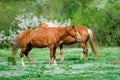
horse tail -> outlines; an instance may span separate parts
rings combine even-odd
[[[16,56],[15,55],[18,49],[18,44],[19,42],[18,35],[14,42],[12,50],[12,56]]]
[[[13,65],[16,64],[15,56],[18,49],[19,37],[19,35],[18,35],[15,40],[12,48],[12,63]]]
[[[89,41],[93,52],[96,58],[96,61],[98,59],[98,55],[95,44],[93,34],[91,30],[89,29],[88,28],[89,40],[91,41]]]

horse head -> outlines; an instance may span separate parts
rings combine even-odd
[[[38,26],[38,28],[47,28],[48,26],[48,24],[44,22],[40,22]]]
[[[67,31],[69,35],[75,39],[76,41],[80,41],[81,37],[77,30],[73,25],[72,27],[68,27]]]

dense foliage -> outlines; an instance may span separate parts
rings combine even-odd
[[[67,22],[71,22],[71,25],[83,25],[88,27],[92,29],[95,37],[96,42],[100,45],[119,46],[120,46],[120,4],[120,0],[0,0],[0,47],[9,46],[12,44],[13,40],[18,32],[24,29],[22,28],[23,26],[25,30],[26,29],[25,27],[30,28],[34,28],[38,26],[39,21],[51,21],[61,23]]]

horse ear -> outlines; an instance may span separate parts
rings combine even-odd
[[[38,23],[41,24],[41,21]]]

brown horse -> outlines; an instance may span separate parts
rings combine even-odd
[[[53,28],[40,28],[35,30],[31,30],[31,29],[25,31],[19,34],[15,40],[12,51],[12,55],[14,58],[17,50],[17,46],[19,42],[20,44],[22,49],[21,50],[20,54],[21,58],[21,62],[23,66],[25,66],[23,58],[24,54],[26,56],[30,63],[32,63],[32,59],[28,56],[29,51],[32,50],[33,47],[43,48],[45,47],[49,47],[50,51],[50,64],[56,65],[56,60],[55,62],[56,56],[56,54],[55,54],[57,46],[58,46],[60,41],[65,38],[65,37],[70,36],[75,39],[78,40],[80,40],[80,36],[77,31],[75,27],[74,26],[72,27]]]
[[[80,43],[82,48],[83,48],[83,53],[81,57],[81,60],[84,56],[85,54],[86,57],[86,61],[88,58],[88,50],[86,44],[89,39],[91,41],[89,41],[93,52],[96,58],[97,59],[98,59],[98,55],[95,45],[93,34],[91,30],[84,26],[75,26],[75,27],[78,31],[79,35],[80,33],[81,38],[79,42]],[[76,43],[76,40],[70,36],[67,36],[67,37],[63,39],[60,43],[59,47],[60,49],[61,61],[64,61],[63,50],[63,45],[66,45]],[[50,26],[46,24],[48,23],[44,23],[44,22],[39,24],[44,25],[45,29],[46,28]]]
[[[76,30],[77,28],[79,35],[80,33],[81,38],[79,42],[80,43],[82,48],[83,48],[83,53],[81,57],[81,60],[84,56],[85,55],[86,56],[86,60],[88,60],[88,50],[86,44],[88,40],[89,40],[92,50],[96,58],[97,61],[98,57],[98,54],[96,49],[93,35],[91,30],[83,26],[75,26]],[[67,37],[63,39],[60,43],[59,49],[60,48],[61,61],[64,61],[63,50],[63,45],[66,45],[76,43],[76,40],[70,36],[67,36]]]

